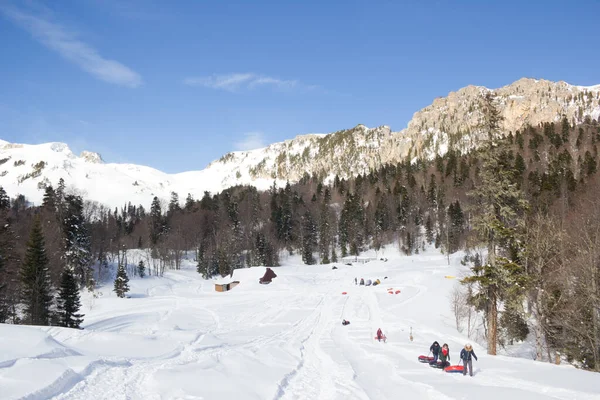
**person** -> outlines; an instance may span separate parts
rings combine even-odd
[[[463,362],[463,375],[466,375],[468,368],[470,376],[473,376],[472,358],[476,358],[474,359],[477,360],[477,357],[473,350],[471,344],[467,343],[463,349],[461,350],[460,357]]]
[[[360,283],[360,285],[364,285],[364,278],[361,278]]]
[[[442,369],[451,364],[449,362],[450,360],[450,355],[449,348],[448,344],[444,343],[439,354],[439,358],[441,362]]]
[[[354,282],[355,280],[355,285],[357,285],[357,277],[355,277]]]
[[[350,322],[344,319],[342,322],[342,326],[343,324],[344,326],[350,324]]]
[[[377,332],[377,340],[380,341],[383,339],[383,334],[381,328],[379,328]]]
[[[432,345],[430,347],[430,351],[433,355],[433,360],[430,362],[435,363],[437,362],[440,350],[440,346],[438,342],[436,341],[434,341]]]

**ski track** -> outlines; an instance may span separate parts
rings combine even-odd
[[[432,340],[439,339],[451,343],[452,364],[456,363],[459,349],[453,343],[464,343],[464,337],[444,325],[443,310],[424,317],[422,311],[430,296],[438,293],[446,282],[433,286],[423,282],[443,275],[445,266],[423,267],[413,265],[404,272],[383,281],[379,287],[354,285],[353,279],[357,274],[353,267],[304,275],[301,268],[291,267],[272,284],[243,292],[215,293],[213,283],[184,273],[169,273],[165,281],[143,290],[147,298],[117,310],[100,310],[92,314],[83,331],[66,331],[56,328],[43,328],[51,349],[33,357],[0,361],[0,371],[9,370],[21,362],[41,360],[64,362],[87,357],[91,360],[80,369],[67,368],[53,382],[26,395],[21,399],[88,400],[161,400],[165,399],[194,400],[209,398],[174,388],[168,395],[156,391],[154,384],[158,375],[187,368],[223,368],[222,362],[230,357],[241,357],[259,368],[264,361],[261,357],[283,358],[273,375],[274,381],[261,392],[245,392],[241,387],[234,398],[270,398],[276,400],[325,399],[387,399],[396,398],[454,400],[485,397],[489,400],[510,397],[517,399],[598,400],[600,395],[573,388],[556,387],[522,378],[505,363],[506,368],[487,368],[484,354],[475,365],[475,379],[458,374],[448,374],[417,362],[417,355],[426,353]],[[95,355],[93,344],[106,338],[101,335],[126,335],[124,340],[169,343],[172,347],[144,356]],[[373,337],[380,326],[387,337],[387,342],[379,342]],[[380,271],[370,274],[363,268],[358,276],[384,276]],[[399,295],[386,293],[389,287],[402,290]],[[340,325],[343,318],[352,322],[347,326]],[[409,332],[412,327],[414,341],[409,340]],[[455,393],[458,386],[469,391]],[[439,322],[432,325],[430,317]],[[391,269],[384,272],[393,276]]]

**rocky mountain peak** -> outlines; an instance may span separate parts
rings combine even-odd
[[[86,151],[82,151],[79,157],[83,159],[85,161],[89,163],[93,163],[100,164],[104,163],[104,161],[99,153],[95,152]]]

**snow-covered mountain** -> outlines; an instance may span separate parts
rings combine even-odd
[[[98,202],[112,208],[125,205],[128,201],[148,207],[155,195],[167,201],[172,191],[181,195],[183,201],[188,192],[199,199],[205,191],[215,192],[242,182],[250,182],[261,189],[266,189],[273,181],[265,179],[250,179],[247,172],[231,179],[231,168],[218,162],[203,170],[176,174],[168,174],[146,166],[127,164],[105,163],[99,154],[86,151],[77,156],[63,143],[48,143],[36,145],[16,144],[1,141],[0,146],[0,183],[10,196],[24,195],[31,201],[38,204],[42,201],[45,186],[50,184],[56,187],[60,178],[64,178],[68,190],[82,195],[87,199]]]
[[[37,145],[14,144],[0,141],[0,183],[11,197],[21,193],[36,204],[41,201],[44,187],[49,184],[56,185],[61,176],[68,185],[87,198],[112,207],[123,206],[127,201],[148,206],[154,196],[167,200],[172,192],[178,193],[182,201],[188,193],[199,199],[206,190],[213,193],[238,184],[251,184],[262,190],[267,189],[275,180],[281,186],[287,181],[296,182],[306,175],[315,175],[327,182],[337,175],[344,178],[366,173],[383,165],[404,160],[408,155],[429,158],[445,153],[450,147],[463,151],[476,147],[482,136],[478,130],[482,117],[480,103],[485,93],[491,90],[496,96],[498,108],[503,117],[502,126],[505,132],[514,132],[527,124],[536,125],[542,122],[559,121],[564,115],[573,124],[582,123],[588,115],[592,119],[600,119],[600,85],[585,87],[571,85],[566,83],[524,78],[507,86],[493,90],[477,86],[469,86],[442,98],[438,98],[429,106],[415,113],[405,130],[394,132],[387,126],[368,128],[362,125],[328,134],[303,135],[256,150],[228,153],[201,170],[174,174],[167,174],[149,167],[130,164],[105,164],[99,154],[85,151],[78,158],[64,143],[49,143]]]

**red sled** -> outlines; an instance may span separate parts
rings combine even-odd
[[[420,355],[418,358],[419,362],[424,363],[428,363],[433,360],[433,357],[431,356]]]
[[[452,366],[449,366],[445,368],[444,369],[445,372],[452,373],[463,373],[464,369],[465,368],[461,365],[456,365]]]

